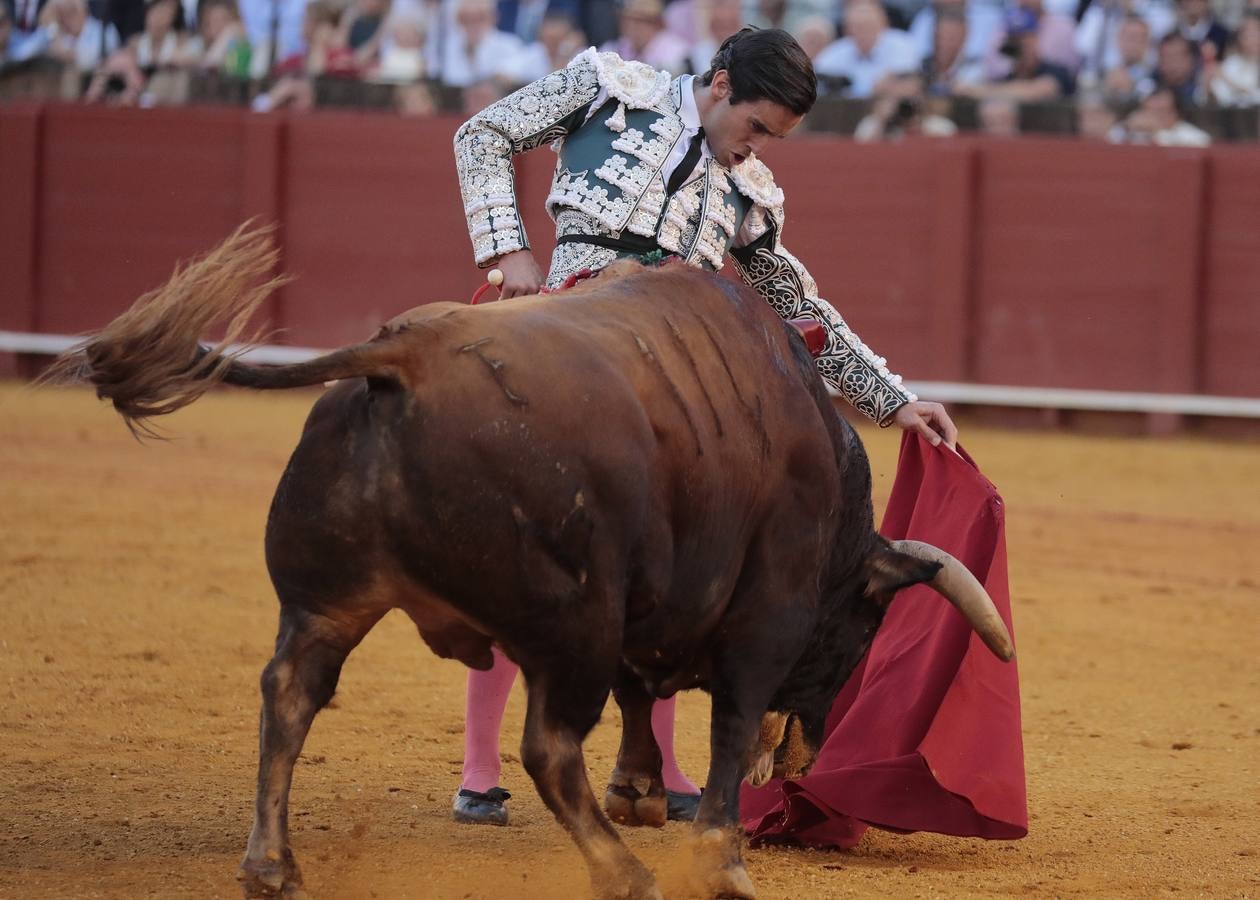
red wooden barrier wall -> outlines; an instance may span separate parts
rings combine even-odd
[[[1180,151],[1047,140],[914,142],[880,147],[810,136],[774,148],[769,160],[788,196],[785,243],[813,272],[822,289],[864,338],[907,377],[1023,385],[1259,395],[1260,374],[1260,151],[1244,146]],[[236,110],[122,111],[65,106],[0,108],[0,329],[75,332],[99,326],[168,274],[175,261],[206,250],[250,215],[279,223],[284,267],[299,278],[274,299],[266,313],[290,344],[328,346],[363,338],[396,312],[431,299],[465,299],[483,279],[472,263],[453,166],[453,119],[410,120],[374,115],[259,116]],[[517,160],[518,189],[535,253],[544,269],[554,242],[542,207],[555,157],[545,149]]]

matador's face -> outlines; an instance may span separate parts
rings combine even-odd
[[[719,163],[729,168],[739,165],[752,154],[761,156],[766,146],[774,140],[783,138],[800,123],[803,117],[780,105],[764,98],[732,104],[730,83],[725,70],[719,70],[715,75],[710,86],[711,95],[715,102],[706,114],[702,116],[706,142],[710,150]]]

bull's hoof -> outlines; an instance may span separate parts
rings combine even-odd
[[[645,776],[632,779],[614,771],[606,792],[604,805],[609,818],[620,824],[631,826],[663,827],[668,819],[668,800],[662,781]]]
[[[742,863],[734,866],[729,866],[709,873],[705,879],[708,896],[716,898],[733,898],[733,900],[755,900],[756,892],[752,881]]]
[[[694,846],[695,852],[693,890],[702,896],[713,898],[734,898],[738,900],[755,900],[756,893],[754,885],[743,864],[740,853],[742,840],[735,828],[709,828],[699,834]]]
[[[628,870],[618,870],[616,874],[606,873],[600,877],[593,876],[594,895],[599,900],[663,900],[663,895],[657,886],[652,872],[635,859]]]
[[[269,850],[265,857],[258,859],[245,859],[235,875],[247,900],[261,900],[265,898],[282,898],[286,900],[302,900],[307,896],[303,890],[302,877],[290,850],[282,854]]]

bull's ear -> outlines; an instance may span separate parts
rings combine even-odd
[[[906,587],[932,580],[942,567],[940,563],[921,559],[895,550],[881,540],[867,559],[864,566],[867,579],[866,597],[884,604],[889,603],[896,592]]]

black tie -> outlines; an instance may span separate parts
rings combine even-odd
[[[702,127],[693,138],[683,159],[675,169],[668,180],[666,189],[667,195],[671,195],[678,190],[694,170],[701,154],[701,144],[705,135]]]

